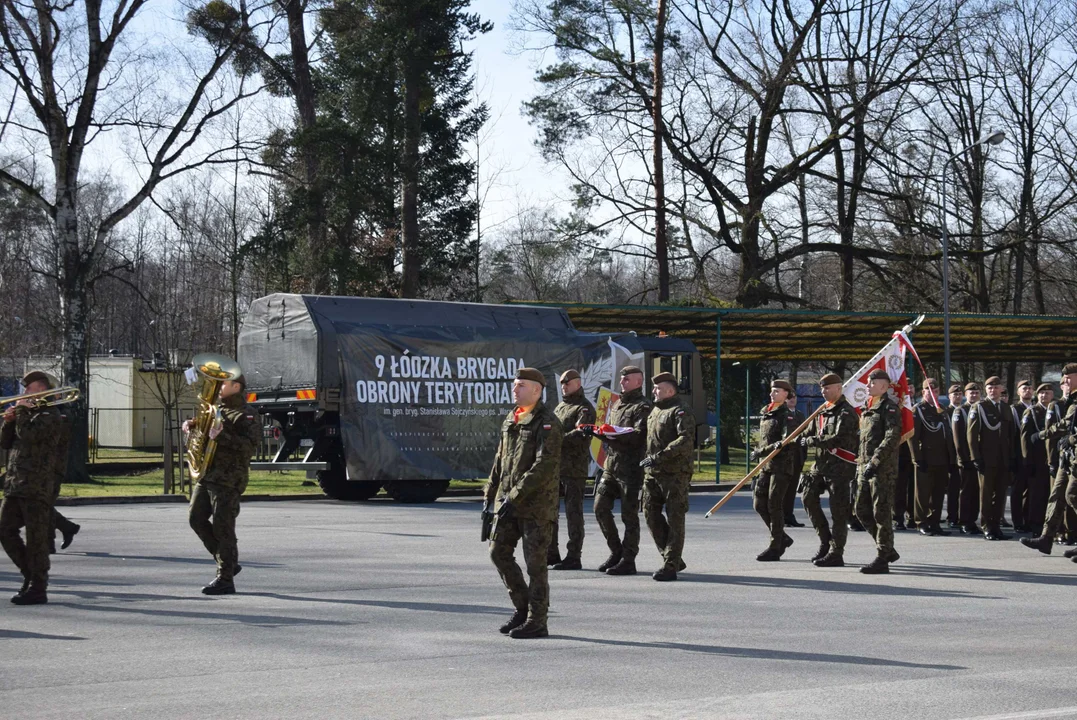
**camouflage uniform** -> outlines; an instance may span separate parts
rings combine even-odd
[[[899,407],[888,393],[870,400],[861,413],[859,430],[860,440],[858,459],[858,480],[855,513],[860,522],[876,541],[879,558],[888,558],[894,550],[893,539],[893,508],[896,479],[898,468],[898,455],[902,431]],[[864,471],[869,466],[873,467],[876,473],[870,479],[864,478]]]
[[[695,421],[691,412],[676,395],[655,404],[647,419],[646,454],[653,457],[653,464],[645,470],[643,502],[645,520],[658,549],[664,559],[664,567],[676,573],[680,568],[685,535],[685,517],[689,504],[688,498],[692,472],[692,454],[695,432]],[[666,517],[661,513],[665,506]]]
[[[261,441],[261,426],[253,409],[246,405],[243,392],[224,399],[221,405],[222,429],[216,438],[217,446],[213,459],[205,474],[193,487],[189,509],[189,523],[218,565],[218,578],[224,582],[231,582],[238,561],[238,550],[235,525],[240,509],[240,497],[247,487],[250,461]]]
[[[770,548],[779,552],[784,551],[785,543],[784,502],[789,484],[796,482],[796,463],[802,460],[800,444],[790,442],[762,470],[753,492],[753,507],[770,530],[771,541]],[[766,454],[767,448],[782,442],[796,427],[794,414],[782,403],[771,403],[760,411],[763,417],[760,426],[758,449]]]
[[[641,387],[623,394],[612,407],[607,420],[610,425],[635,428],[635,432],[620,437],[602,437],[607,452],[602,479],[596,492],[594,507],[596,518],[611,552],[633,562],[639,551],[640,534],[639,509],[639,496],[643,481],[643,471],[639,466],[645,446],[647,418],[652,405],[645,397]],[[625,529],[622,543],[612,513],[613,504],[616,499],[621,499],[621,518]]]
[[[850,490],[856,475],[856,454],[858,439],[858,416],[852,406],[843,395],[831,406],[826,408],[804,434],[807,445],[820,450],[805,480],[802,501],[822,543],[828,543],[832,552],[836,555],[843,554],[847,538],[851,505]],[[832,524],[829,527],[820,502],[821,494],[828,490]]]
[[[56,444],[59,433],[60,414],[55,407],[38,407],[16,406],[14,420],[0,425],[0,446],[8,450],[8,457],[3,500],[0,504],[0,543],[24,577],[30,581],[31,590],[46,591],[50,566],[48,538],[51,527],[52,502],[56,468]],[[20,529],[26,526],[26,543],[20,536]]]
[[[60,493],[62,483],[66,476],[68,461],[68,454],[72,429],[72,419],[64,413],[61,408],[55,452],[56,459],[54,471],[55,477],[53,492],[53,507],[51,515],[50,548],[55,552],[54,538],[56,530],[60,530],[65,536],[72,535],[79,530],[79,526],[68,519],[55,508],[55,502]]]
[[[547,554],[558,512],[558,478],[563,434],[562,427],[555,414],[540,402],[527,414],[510,413],[502,425],[500,441],[484,492],[487,506],[498,510],[507,500],[515,511],[509,518],[498,518],[491,535],[490,557],[509,593],[510,600],[518,612],[526,611],[528,620],[542,625],[546,624],[549,602]],[[523,539],[523,555],[529,579],[526,583],[514,556],[516,544]]]
[[[967,432],[970,458],[979,465],[980,501],[981,520],[985,534],[1001,535],[1001,521],[1006,502],[1015,431],[1011,408],[1006,403],[984,399],[976,403],[969,411]]]
[[[1061,529],[1067,506],[1077,508],[1077,469],[1070,458],[1071,451],[1059,451],[1059,440],[1068,436],[1071,448],[1077,446],[1077,389],[1058,403],[1052,403],[1052,411],[1048,413],[1049,423],[1042,436],[1048,443],[1048,457],[1054,471],[1043,528],[1042,536],[1052,538]],[[1061,421],[1057,420],[1058,415],[1062,417]]]
[[[596,416],[594,409],[586,399],[582,389],[563,398],[554,411],[564,431],[561,449],[560,472],[560,483],[565,499],[565,511],[568,529],[568,539],[565,559],[580,560],[584,533],[583,499],[590,462],[590,439],[577,426],[594,424]],[[559,556],[558,541],[558,522],[555,516],[550,554]]]

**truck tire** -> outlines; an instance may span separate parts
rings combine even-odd
[[[332,455],[326,459],[331,463],[328,469],[316,472],[319,486],[326,496],[336,500],[349,501],[365,501],[375,497],[381,488],[381,483],[377,481],[351,481],[347,479],[342,459],[339,455]]]
[[[450,481],[446,480],[425,481],[421,480],[387,482],[385,488],[388,494],[395,500],[399,502],[415,504],[432,503],[448,489]]]

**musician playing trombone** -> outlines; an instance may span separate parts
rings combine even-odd
[[[61,459],[57,449],[61,419],[58,409],[49,402],[50,398],[27,397],[53,390],[56,384],[48,374],[33,370],[21,380],[25,394],[4,412],[0,433],[0,446],[8,451],[8,457],[3,500],[0,504],[0,543],[24,578],[21,589],[10,601],[17,605],[33,605],[47,603],[48,574],[50,569],[49,546],[52,525],[53,487],[57,473],[56,463]],[[25,543],[19,533],[24,526],[27,530]]]

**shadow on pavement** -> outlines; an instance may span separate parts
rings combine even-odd
[[[1077,587],[1077,575],[1061,575],[1031,572],[1019,570],[1000,569],[934,564],[911,564],[898,567],[902,575],[987,581],[1010,582]],[[1071,569],[1066,565],[1065,570]],[[1063,558],[1063,562],[1070,562]]]
[[[86,640],[86,637],[74,636],[53,635],[24,631],[0,629],[0,639],[33,639],[77,641]]]
[[[209,556],[195,558],[179,556],[154,556],[123,554],[115,554],[107,552],[65,552],[64,555],[70,555],[74,556],[81,555],[94,558],[125,560],[142,560],[146,561],[206,565],[214,565],[215,561]],[[241,558],[241,562],[244,567],[261,568],[277,568],[284,567],[283,563],[261,562],[250,561]]]
[[[264,592],[244,593],[244,595],[262,597],[288,601],[336,604],[404,610],[464,614],[505,614],[511,612],[511,608],[469,604],[456,604],[428,602],[348,599],[323,598]]]
[[[824,580],[806,580],[780,576],[768,577],[760,576],[700,574],[687,572],[678,576],[678,582],[711,583],[742,586],[808,590],[863,595],[903,596],[916,597],[951,598],[960,599],[974,597],[979,600],[1003,600],[1007,598],[984,595],[970,591],[956,591],[874,584],[870,582],[858,583]],[[907,575],[911,573],[904,572],[900,574]]]
[[[149,609],[63,602],[49,603],[53,605],[88,611],[142,615],[159,618],[164,617],[223,622],[233,622],[262,627],[311,626],[341,626],[366,624],[364,621],[321,620],[279,615],[230,613],[225,612],[219,613],[192,611],[170,610],[157,608]],[[227,597],[218,599],[227,602]],[[206,602],[213,601],[207,597]]]
[[[967,670],[964,666],[918,663],[863,656],[774,650],[762,648],[743,648],[671,642],[652,642],[612,640],[565,635],[551,635],[550,638],[621,647],[633,647],[655,650],[677,650],[749,659],[835,663],[917,669],[952,671]]]

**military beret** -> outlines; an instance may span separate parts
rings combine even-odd
[[[1000,377],[996,376],[991,376],[985,380],[985,387],[996,386],[1000,386],[1004,384]]]
[[[948,395],[956,392],[959,393],[963,391],[962,387],[959,383],[951,384],[948,390]]]
[[[560,384],[564,384],[571,381],[580,379],[580,374],[574,369],[569,369],[561,375],[559,380]]]
[[[643,371],[639,367],[632,365],[625,365],[621,370],[619,374],[623,377],[633,374],[643,374]]]
[[[932,387],[937,387],[937,382],[932,378],[926,378],[922,383],[922,389],[928,389]]]
[[[1077,363],[1067,363],[1063,368],[1061,374],[1064,375],[1077,374]]]
[[[1054,386],[1049,383],[1041,383],[1036,389],[1037,393],[1049,391],[1054,392]]]
[[[1028,387],[1032,387],[1032,382],[1029,380],[1022,380],[1022,381],[1018,383],[1017,388],[1020,389],[1020,388],[1028,386]]]
[[[245,391],[247,384],[245,375],[241,374],[232,380],[236,381]]]
[[[665,383],[669,383],[675,386],[678,384],[675,376],[669,372],[663,372],[656,375],[651,379],[653,384]]]
[[[47,385],[48,389],[55,389],[57,386],[56,380],[50,375],[42,371],[36,370],[28,373],[22,378],[21,383],[24,388],[35,382],[43,382]]]
[[[888,373],[884,369],[878,368],[869,373],[868,380],[875,380],[884,379],[888,381],[890,380]]]
[[[528,367],[522,367],[517,370],[515,377],[517,379],[528,380],[536,382],[545,387],[546,383],[546,379],[543,373],[537,369]]]
[[[842,377],[835,373],[828,373],[820,378],[819,383],[820,387],[835,384],[842,384]]]
[[[979,391],[980,389],[979,385],[975,382],[971,382],[966,384],[964,388],[965,391],[973,391],[971,390]]]
[[[777,379],[771,382],[771,387],[781,389],[787,392],[791,393],[795,392],[793,387],[788,381],[781,379]]]

